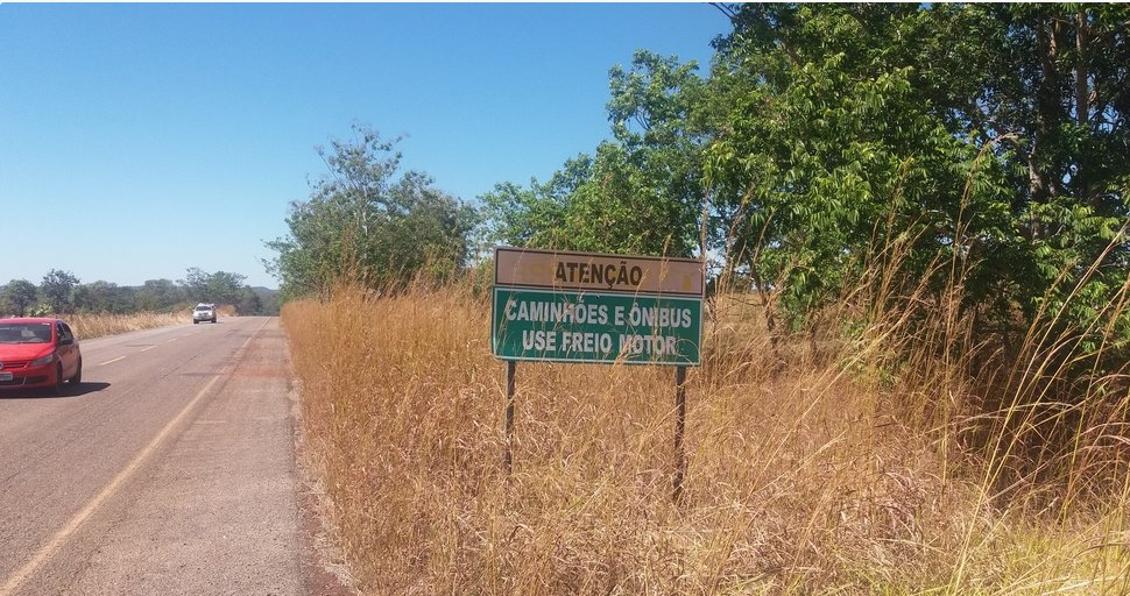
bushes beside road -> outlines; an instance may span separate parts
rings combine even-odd
[[[319,153],[329,170],[289,212],[287,235],[267,244],[278,254],[269,264],[290,300],[284,315],[301,381],[311,455],[326,482],[347,552],[366,589],[373,592],[531,593],[970,592],[1130,592],[1130,272],[1129,162],[1108,159],[1127,143],[1129,128],[1108,126],[1130,109],[1113,99],[1124,85],[1126,9],[1094,6],[842,5],[718,5],[735,29],[717,40],[710,70],[645,51],[610,71],[609,140],[567,162],[546,181],[498,184],[471,206],[447,195],[420,172],[402,172],[396,146],[367,128]],[[476,258],[492,244],[624,254],[699,256],[708,260],[713,321],[702,349],[708,358],[690,375],[689,472],[685,510],[670,504],[672,371],[576,365],[520,365],[515,474],[501,474],[503,366],[489,357],[488,305],[467,287],[442,285],[490,266]],[[432,289],[380,292],[423,277]],[[333,288],[344,279],[368,290]]]
[[[513,475],[507,480],[502,465],[505,366],[489,355],[489,305],[466,287],[447,287],[378,298],[358,289],[340,289],[324,301],[294,301],[282,310],[301,390],[307,456],[325,485],[341,542],[360,585],[368,593],[598,593],[915,592],[920,591],[1040,593],[1070,588],[1090,592],[1127,589],[1130,565],[1125,529],[1130,514],[1125,451],[1118,448],[1118,410],[1127,404],[1115,394],[1084,393],[1073,414],[1055,408],[1054,371],[1021,373],[1010,388],[995,377],[947,379],[959,366],[928,354],[944,346],[922,344],[902,369],[883,359],[895,342],[942,336],[930,321],[886,318],[848,336],[833,327],[826,335],[770,338],[747,294],[716,298],[703,365],[689,374],[687,502],[681,510],[671,503],[673,377],[671,369],[619,366],[520,364]],[[1064,442],[1035,442],[1035,436],[1062,415],[1071,415],[1078,433]]]
[[[183,313],[162,313],[145,312],[130,314],[79,314],[63,316],[80,340],[90,339],[98,337],[145,329],[182,324],[188,321],[188,315]]]
[[[153,328],[185,324],[191,322],[190,313],[186,310],[175,312],[144,312],[128,314],[113,314],[109,313],[58,315],[70,325],[80,340],[91,339],[99,337]],[[220,317],[237,317],[234,306],[222,305],[217,308]]]

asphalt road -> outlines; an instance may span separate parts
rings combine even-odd
[[[61,397],[27,393],[0,393],[0,596],[11,594],[289,594],[321,592],[311,581],[294,448],[294,430],[285,338],[275,318],[223,318],[219,323],[164,328],[81,342],[85,384]]]

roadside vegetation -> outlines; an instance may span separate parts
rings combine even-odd
[[[395,146],[367,128],[321,152],[331,171],[291,211],[288,235],[269,244],[287,303],[282,312],[301,386],[308,455],[324,482],[341,540],[356,574],[369,592],[609,593],[772,592],[1124,593],[1130,590],[1130,98],[1130,10],[1121,5],[774,5],[716,6],[732,19],[733,32],[720,38],[709,70],[644,51],[610,73],[610,140],[568,162],[546,182],[500,183],[474,207],[444,193],[424,173],[402,172]],[[704,365],[690,374],[688,499],[681,508],[670,502],[673,373],[665,368],[521,364],[514,474],[507,479],[501,466],[504,365],[490,357],[487,248],[494,244],[707,258],[711,269]]]
[[[293,300],[282,309],[301,392],[308,459],[325,487],[340,541],[363,591],[370,593],[605,593],[912,592],[934,590],[952,593],[1122,593],[1130,588],[1130,481],[1126,443],[1127,392],[1095,382],[1072,403],[1062,403],[1049,387],[1078,380],[1062,364],[1049,369],[1043,363],[1063,338],[1044,338],[1037,328],[1017,358],[973,378],[966,375],[969,362],[982,354],[941,315],[919,325],[893,309],[848,337],[788,335],[772,340],[748,294],[717,295],[705,345],[706,363],[689,374],[687,436],[689,465],[684,506],[671,502],[673,377],[671,369],[621,366],[520,364],[513,474],[508,479],[502,467],[505,366],[489,356],[489,302],[466,286],[418,287],[382,299],[361,288],[339,288],[329,300]],[[948,340],[956,358],[948,361],[938,354]]]
[[[244,283],[245,275],[222,271],[210,273],[194,267],[187,270],[184,279],[176,281],[165,279],[149,280],[140,286],[122,286],[106,281],[83,283],[69,271],[54,269],[45,274],[39,286],[25,279],[14,279],[0,287],[0,316],[87,315],[88,320],[94,315],[104,315],[108,326],[113,326],[112,321],[162,316],[173,313],[182,316],[199,302],[229,305],[231,314],[278,314],[276,293],[265,288],[252,288]]]
[[[188,320],[187,315],[179,312],[142,312],[127,314],[98,313],[94,314],[76,314],[66,316],[66,321],[78,338],[82,340],[140,330],[160,327],[185,324]]]
[[[198,302],[217,303],[220,316],[278,314],[276,293],[264,288],[251,288],[243,283],[244,275],[221,271],[208,273],[196,268],[189,268],[183,280],[148,280],[142,286],[134,287],[99,281],[84,284],[70,272],[54,269],[48,272],[38,286],[27,280],[15,279],[0,288],[0,316],[59,316],[65,318],[80,340],[139,330],[187,323],[191,308]]]

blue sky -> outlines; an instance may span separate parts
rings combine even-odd
[[[471,200],[504,179],[519,182],[548,177],[566,158],[591,149],[607,135],[608,68],[629,62],[633,51],[642,48],[709,65],[711,39],[727,30],[726,18],[706,4],[620,5],[4,5],[0,6],[0,211],[6,215],[0,236],[0,283],[22,277],[37,282],[50,267],[69,269],[85,281],[100,279],[128,285],[159,277],[178,279],[188,266],[245,273],[252,285],[276,285],[259,264],[269,253],[261,244],[284,233],[288,202],[306,197],[308,180],[324,171],[313,146],[348,135],[351,122],[367,123],[387,135],[408,134],[403,146],[406,166],[430,172],[442,189]]]

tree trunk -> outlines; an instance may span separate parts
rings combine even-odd
[[[1087,49],[1089,38],[1089,27],[1085,8],[1080,8],[1076,15],[1076,66],[1075,70],[1076,114],[1077,123],[1084,125],[1088,124],[1089,114],[1089,100],[1090,92],[1088,79],[1089,75],[1086,60]]]
[[[1078,124],[1084,127],[1088,125],[1090,108],[1090,97],[1089,74],[1087,63],[1087,50],[1090,36],[1088,19],[1085,8],[1080,7],[1076,14],[1076,59],[1075,72],[1076,120]],[[1077,170],[1074,176],[1073,183],[1081,199],[1088,200],[1090,195],[1084,167],[1084,160],[1080,159],[1077,163]]]
[[[1036,118],[1032,148],[1028,157],[1029,183],[1029,200],[1034,203],[1046,203],[1054,193],[1054,183],[1047,170],[1049,166],[1049,147],[1052,137],[1058,128],[1060,112],[1059,93],[1059,75],[1056,65],[1058,54],[1058,39],[1061,34],[1061,23],[1052,15],[1035,23],[1037,50],[1040,54],[1041,77],[1036,84]],[[1044,235],[1039,223],[1033,219],[1030,223],[1029,233],[1031,238],[1038,238]]]

